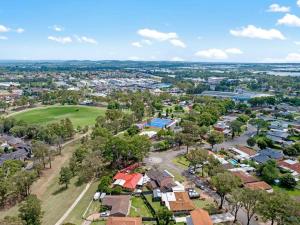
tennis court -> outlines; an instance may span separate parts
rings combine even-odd
[[[164,128],[171,124],[172,122],[173,124],[173,120],[169,119],[165,119],[155,118],[151,120],[150,123],[147,124],[147,126],[160,128]]]

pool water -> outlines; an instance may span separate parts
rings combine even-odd
[[[235,166],[238,165],[238,161],[234,159],[229,159],[231,160],[228,160],[231,164]]]
[[[160,128],[164,128],[173,122],[171,119],[165,119],[155,118],[151,120],[150,123],[147,124],[147,126]]]

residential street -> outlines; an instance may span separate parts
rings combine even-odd
[[[146,164],[150,166],[157,166],[163,169],[171,169],[175,171],[179,174],[185,177],[189,180],[194,182],[199,182],[203,184],[204,188],[203,192],[208,195],[212,197],[215,201],[219,202],[220,199],[217,193],[210,188],[202,178],[201,180],[199,176],[189,174],[188,171],[184,170],[183,167],[173,164],[173,160],[175,157],[186,153],[186,148],[185,146],[178,150],[171,150],[163,152],[151,152],[148,158],[144,160]],[[256,128],[250,125],[248,129],[245,133],[238,137],[233,140],[229,140],[219,145],[216,145],[216,149],[220,150],[222,147],[225,148],[239,144],[245,145],[248,138],[256,132]],[[238,216],[238,220],[241,224],[246,225],[247,223],[247,216],[245,210],[239,210]],[[260,225],[267,224],[260,222],[256,221],[253,217],[250,223],[252,225]],[[225,200],[224,207],[229,210],[228,202]]]

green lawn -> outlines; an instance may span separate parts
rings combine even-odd
[[[173,159],[172,162],[178,166],[182,167],[183,169],[187,169],[189,166],[189,162],[185,156],[186,155],[180,155],[182,156],[178,156]]]
[[[132,197],[131,200],[131,205],[130,214],[128,214],[132,217],[152,217],[152,215],[150,211],[145,204],[142,198],[140,197]]]
[[[88,125],[92,125],[95,123],[95,119],[100,115],[104,115],[106,108],[93,107],[87,106],[66,106],[53,106],[37,108],[28,110],[24,112],[20,112],[12,116],[18,120],[22,120],[30,124],[45,124],[53,122],[58,121],[65,118],[69,118],[72,122],[75,128],[79,125],[82,126]]]
[[[276,191],[282,191],[286,193],[291,196],[299,197],[300,195],[300,189],[295,188],[294,190],[291,190],[280,187],[276,185],[272,185],[272,188]],[[298,182],[298,186],[300,185]]]
[[[89,208],[85,216],[86,217],[91,214],[95,212],[99,211],[100,207],[100,202],[98,201],[93,201],[92,204],[91,202],[94,194],[96,191],[98,186],[98,182],[94,182],[90,187],[83,197],[72,211],[64,222],[68,222],[76,224],[82,224],[83,221],[82,217],[88,207],[89,206]],[[90,207],[89,205],[91,203]]]
[[[153,202],[152,199],[152,194],[148,194],[150,195],[145,195],[146,198],[156,212],[158,212],[161,208],[162,210],[162,207],[159,201],[157,202]]]

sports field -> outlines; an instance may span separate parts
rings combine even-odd
[[[95,119],[100,115],[104,115],[106,108],[95,107],[87,106],[51,106],[47,107],[43,107],[27,110],[23,112],[19,112],[12,116],[18,120],[22,120],[30,124],[39,124],[43,125],[48,123],[60,121],[61,119],[68,118],[72,121],[74,127],[80,126],[91,125],[95,124]]]

